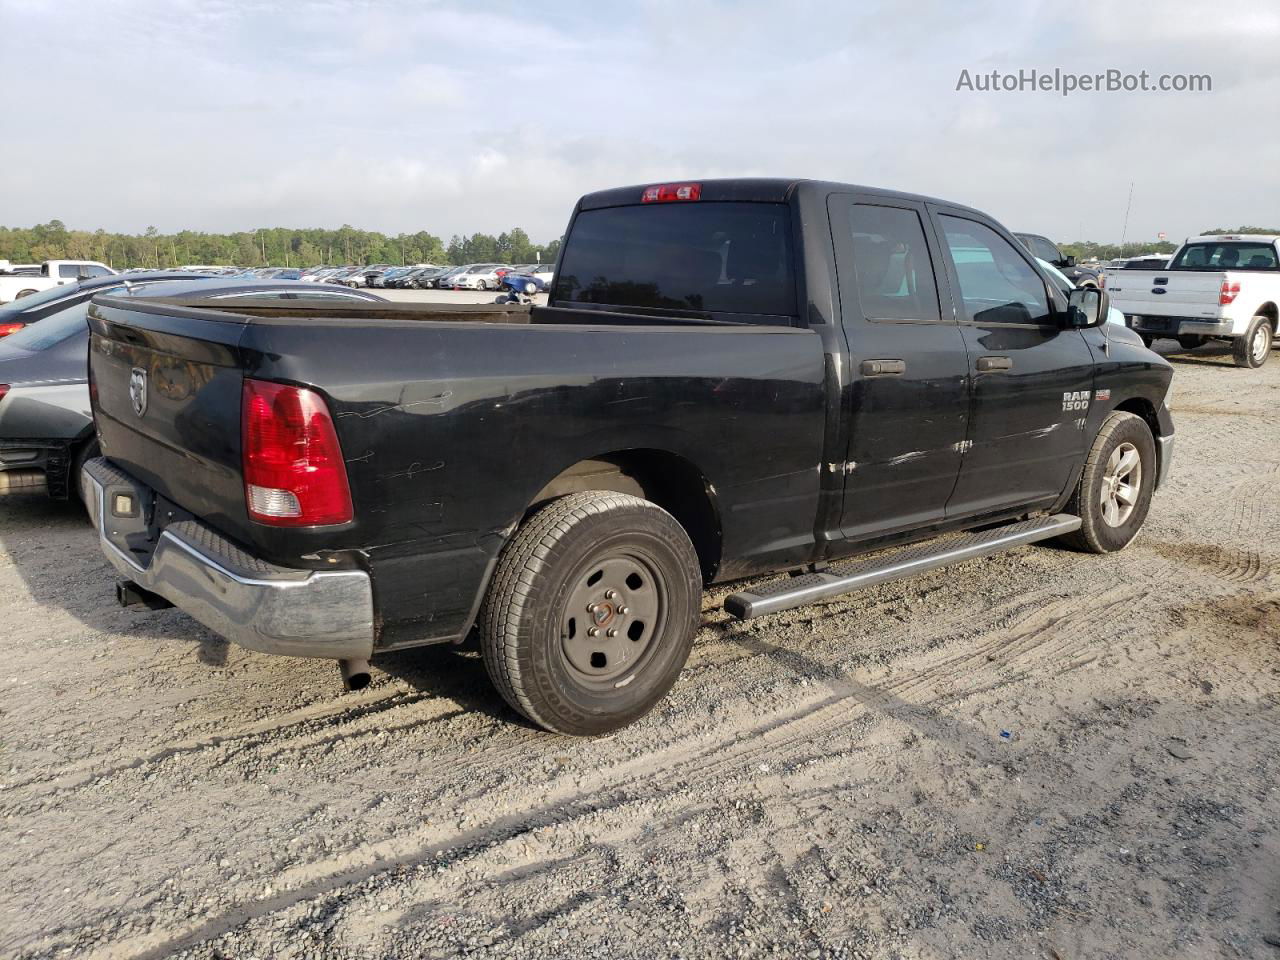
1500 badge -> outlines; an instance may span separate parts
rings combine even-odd
[[[1087,411],[1090,405],[1092,391],[1075,391],[1063,393],[1063,411]]]

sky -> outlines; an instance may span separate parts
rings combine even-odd
[[[902,1],[893,3],[661,0],[532,3],[431,0],[0,0],[5,124],[0,159],[0,225],[25,226],[58,218],[74,229],[231,231],[267,226],[338,227],[450,235],[524,227],[536,242],[559,236],[578,195],[610,186],[743,175],[829,179],[927,194],[981,208],[1010,227],[1068,240],[1174,240],[1213,226],[1280,225],[1280,4],[1037,2]],[[964,69],[969,75],[1055,69],[1082,74],[1106,71],[1210,74],[1212,92],[985,92],[956,89]]]

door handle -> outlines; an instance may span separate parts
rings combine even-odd
[[[1013,364],[1012,360],[1008,357],[998,356],[987,356],[978,358],[976,365],[978,372],[988,372],[1005,371],[1011,369]]]
[[[890,376],[897,376],[905,373],[906,365],[904,360],[892,359],[871,359],[862,361],[860,365],[860,372],[865,377]]]

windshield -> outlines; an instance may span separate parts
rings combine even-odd
[[[1,341],[4,345],[34,352],[39,352],[64,341],[78,332],[87,334],[87,317],[88,301],[66,308],[27,326]]]
[[[1274,244],[1259,242],[1231,242],[1213,241],[1186,244],[1169,265],[1170,270],[1195,270],[1212,271],[1235,270],[1276,270],[1278,266],[1276,250]]]
[[[575,218],[555,281],[554,298],[557,302],[706,314],[719,313],[792,317],[797,310],[788,208],[785,204],[742,202],[698,202],[649,204],[582,211]]]

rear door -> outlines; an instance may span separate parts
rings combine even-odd
[[[949,310],[944,314],[939,297],[941,253],[926,227],[927,219],[923,205],[870,195],[836,194],[828,199],[836,256],[841,319],[849,350],[851,387],[846,401],[850,426],[841,528],[848,539],[866,539],[941,520],[959,473],[968,417],[968,367],[963,337]]]
[[[959,326],[966,344],[971,381],[970,412],[963,465],[947,511],[949,516],[969,516],[1052,500],[1063,491],[1084,454],[1083,424],[1093,395],[1093,357],[1080,331],[1059,327],[1045,282],[1023,247],[970,212],[931,207],[943,245],[959,314]]]

